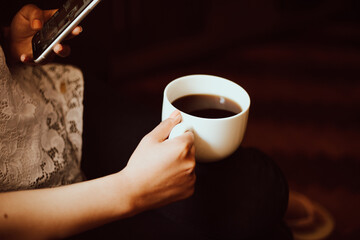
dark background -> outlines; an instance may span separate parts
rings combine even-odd
[[[249,92],[252,102],[247,132],[243,144],[260,149],[276,161],[289,181],[290,190],[302,193],[328,210],[335,219],[335,229],[327,239],[360,239],[360,230],[358,205],[360,201],[360,154],[359,147],[360,73],[360,5],[358,0],[191,0],[177,1],[155,0],[104,0],[82,23],[85,32],[68,42],[72,48],[72,55],[66,59],[57,59],[58,62],[74,64],[83,70],[85,78],[85,98],[83,168],[89,179],[117,171],[124,167],[127,160],[141,138],[160,121],[162,92],[167,83],[180,76],[196,73],[214,74],[228,78],[240,84]],[[0,16],[6,21],[25,1],[8,1],[0,7],[9,10]],[[35,3],[44,8],[56,8],[61,1],[26,1]]]

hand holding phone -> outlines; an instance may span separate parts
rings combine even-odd
[[[85,17],[101,0],[67,0],[61,7],[58,11],[55,12],[52,16],[44,25],[41,30],[34,35],[32,39],[32,45],[33,59],[35,63],[40,63],[53,51],[54,47],[58,46],[61,48],[62,46],[56,45],[66,38]],[[54,49],[57,50],[65,50],[63,49]]]
[[[42,28],[44,22],[52,16],[57,10],[42,10],[33,4],[29,4],[22,7],[16,14],[13,18],[11,24],[8,28],[4,28],[6,41],[4,42],[6,43],[3,47],[6,53],[7,63],[11,65],[20,61],[25,62],[32,62],[32,38],[34,34]]]

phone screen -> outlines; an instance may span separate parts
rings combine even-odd
[[[34,35],[33,40],[33,51],[34,59],[37,59],[52,43],[71,23],[75,18],[79,16],[84,9],[93,1],[91,0],[66,0],[62,7],[46,22],[41,30]]]

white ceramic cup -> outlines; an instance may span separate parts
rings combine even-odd
[[[162,120],[168,118],[172,112],[177,109],[172,105],[172,101],[184,96],[194,94],[206,94],[223,96],[236,102],[243,110],[239,113],[230,117],[222,118],[203,118],[190,115],[178,109],[181,113],[182,117],[182,122],[174,127],[170,134],[169,139],[173,138],[180,135],[189,130],[193,131],[195,138],[195,142],[196,160],[200,162],[211,162],[220,160],[225,158],[232,154],[240,145],[243,139],[245,133],[249,111],[250,103],[250,98],[247,92],[237,84],[224,78],[208,75],[190,75],[175,79],[167,85],[164,91],[162,111]]]

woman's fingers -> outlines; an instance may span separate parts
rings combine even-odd
[[[44,10],[43,13],[45,21],[46,21],[52,17],[58,9],[52,9],[50,10]]]
[[[45,21],[43,11],[35,5],[33,4],[28,4],[26,5],[20,9],[19,13],[20,15],[21,16],[30,23],[30,27],[35,31],[41,29],[44,22]]]
[[[67,38],[68,39],[70,39],[74,37],[79,35],[83,30],[84,29],[80,26],[78,26],[74,28],[71,33]]]
[[[171,131],[175,125],[181,122],[181,115],[179,111],[177,110],[171,114],[169,118],[163,121],[147,135],[159,142],[161,142],[165,140],[169,135]]]
[[[71,52],[71,48],[67,45],[58,44],[56,45],[55,46],[53,50],[55,53],[57,55],[61,57],[65,57],[69,56]]]

